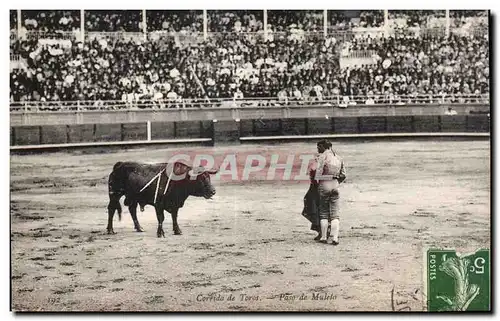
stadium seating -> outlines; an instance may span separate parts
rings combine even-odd
[[[137,32],[141,30],[142,20],[142,11],[136,10],[114,10],[110,11],[108,10],[104,11],[100,10],[87,10],[85,13],[85,27],[87,31],[93,32],[97,31],[102,32],[115,32],[119,31],[132,32]]]
[[[149,10],[146,12],[147,20],[147,25],[148,31],[192,32],[203,32],[203,12],[200,10],[183,10],[175,11],[153,10]]]
[[[329,11],[328,16],[328,30],[359,30],[351,39],[341,39],[332,34],[324,35],[323,11],[267,11],[268,23],[264,37],[263,11],[208,11],[207,20],[208,35],[206,41],[187,43],[171,33],[195,33],[203,40],[203,11],[181,11],[146,11],[147,32],[168,32],[167,36],[153,40],[116,38],[86,38],[83,44],[76,38],[64,41],[42,40],[30,38],[11,40],[11,54],[18,55],[26,67],[12,69],[10,75],[11,101],[96,101],[115,100],[127,102],[150,100],[159,102],[168,101],[177,106],[190,99],[249,98],[275,97],[280,101],[320,101],[328,97],[338,97],[342,104],[414,101],[417,96],[431,97],[440,96],[455,99],[452,95],[489,93],[489,36],[453,33],[448,40],[445,35],[399,31],[387,36],[373,36],[359,32],[360,28],[380,28],[384,23],[384,11],[365,11],[357,12]],[[85,11],[85,27],[87,32],[140,32],[143,28],[143,11]],[[45,32],[72,31],[80,27],[80,11],[23,11],[23,28]],[[442,12],[389,11],[389,18],[407,22],[408,29],[442,18]],[[473,13],[453,12],[453,19],[483,18],[484,12]],[[341,64],[342,60],[361,52],[364,56],[363,64]],[[17,29],[17,13],[11,10],[11,31]]]
[[[23,27],[30,31],[46,32],[55,31],[72,31],[80,28],[80,10],[63,10],[22,10],[22,19]],[[16,19],[17,21],[17,14]]]
[[[230,11],[214,10],[208,12],[208,30],[211,32],[257,32],[263,30],[263,10],[232,10]]]

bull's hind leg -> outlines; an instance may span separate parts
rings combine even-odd
[[[108,206],[108,218],[107,233],[110,234],[116,234],[113,229],[113,219],[114,213],[117,209],[119,217],[121,220],[121,215],[122,209],[120,204],[119,201],[120,196],[118,195],[110,194],[110,200]]]
[[[162,226],[164,219],[164,210],[162,206],[160,205],[155,205],[155,209],[157,217],[158,222],[157,237],[165,237],[165,234]]]
[[[129,211],[133,220],[134,224],[134,227],[137,232],[142,232],[144,231],[140,225],[137,218],[137,207],[138,203],[134,201],[130,203],[129,207]]]
[[[178,214],[178,209],[176,209],[171,212],[172,222],[173,220],[173,227],[174,235],[181,235],[182,233],[181,229],[179,228],[177,220]]]

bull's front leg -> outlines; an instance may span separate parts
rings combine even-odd
[[[178,208],[177,208],[173,210],[172,210],[171,214],[173,225],[174,236],[175,235],[181,235],[182,233],[181,229],[179,228],[177,220],[178,212]]]
[[[162,225],[164,220],[164,210],[162,205],[155,205],[155,209],[157,217],[158,222],[157,237],[165,237],[165,233],[164,233]]]

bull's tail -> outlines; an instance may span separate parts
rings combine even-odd
[[[123,163],[118,161],[113,167],[113,171],[109,176],[108,185],[109,199],[110,199],[108,207],[108,214],[112,216],[116,210],[118,214],[118,219],[121,221],[122,208],[119,200],[123,195],[123,193],[119,179],[117,179],[120,175],[118,174],[119,168]]]
[[[117,210],[118,218],[119,221],[121,221],[122,217],[122,208],[120,203],[119,200],[117,200],[115,206],[115,210]]]
[[[121,196],[121,195],[112,194],[110,191],[109,198],[110,198],[108,206],[108,214],[112,216],[114,214],[117,210],[118,218],[121,222],[122,210],[122,208],[119,200]]]

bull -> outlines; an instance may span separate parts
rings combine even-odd
[[[145,204],[154,206],[158,222],[157,237],[166,237],[163,229],[164,211],[170,212],[172,218],[174,235],[183,234],[177,222],[178,210],[183,207],[184,203],[189,196],[203,197],[208,199],[215,195],[216,191],[210,180],[210,175],[217,173],[217,170],[208,170],[202,167],[192,167],[180,162],[176,162],[172,164],[167,163],[147,164],[135,162],[117,162],[114,166],[108,181],[109,200],[108,209],[108,221],[107,230],[108,234],[116,234],[113,229],[113,220],[114,212],[118,213],[119,220],[121,220],[122,209],[120,203],[120,197],[125,196],[124,204],[128,206],[136,232],[144,232],[137,218],[137,208],[138,204],[143,212]]]

